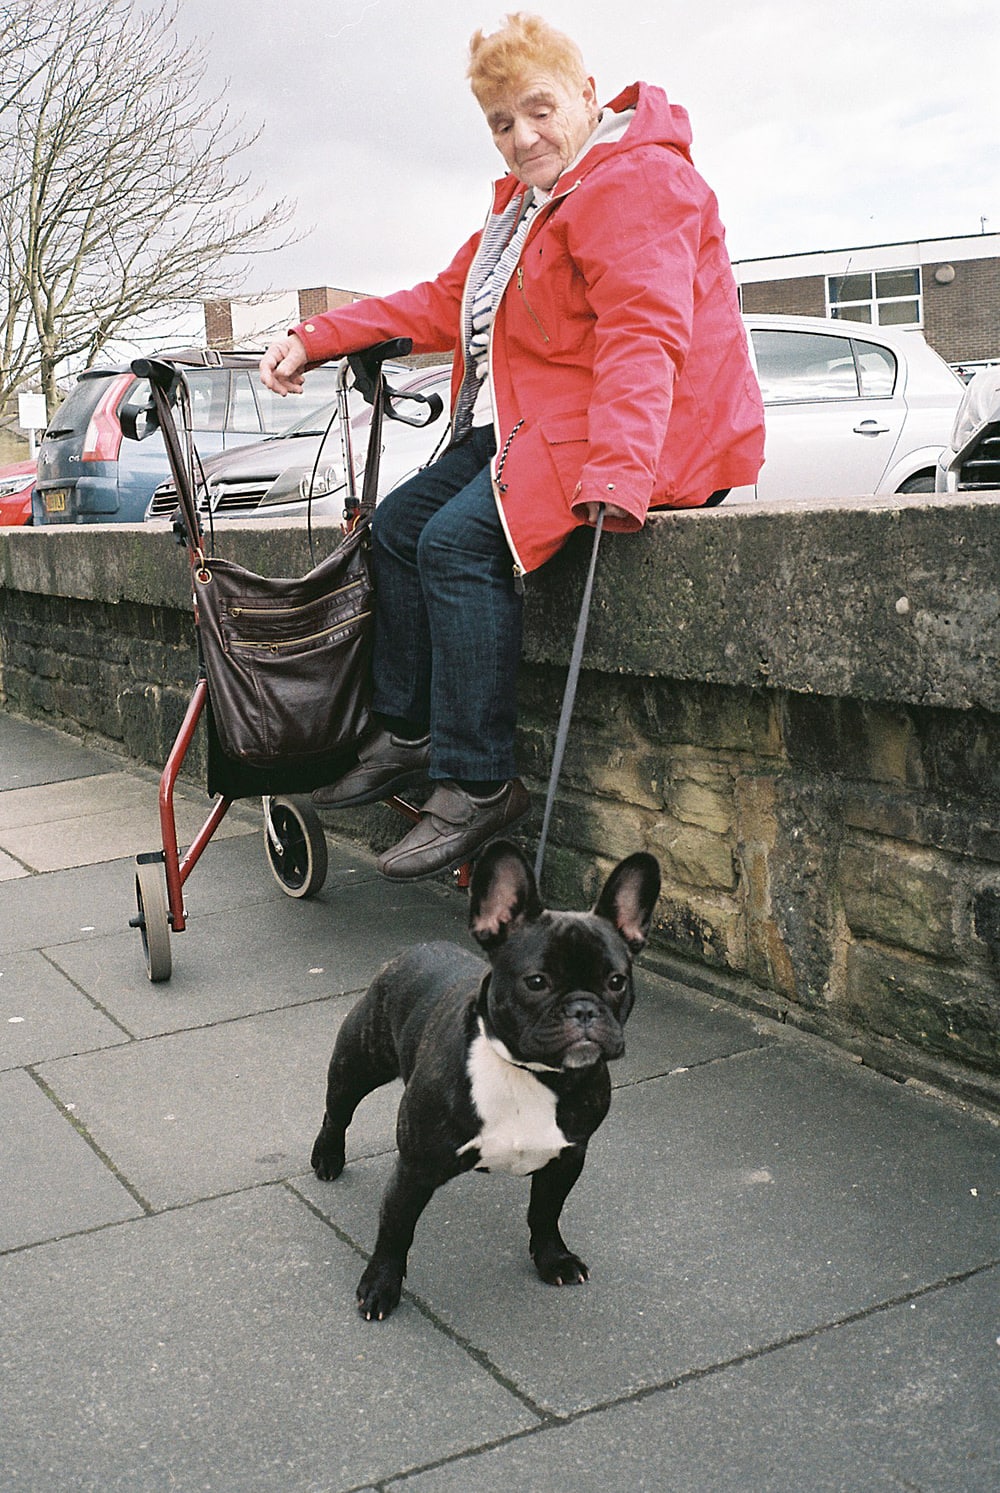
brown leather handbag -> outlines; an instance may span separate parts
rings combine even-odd
[[[222,749],[227,756],[257,766],[301,763],[357,741],[369,719],[372,588],[369,559],[369,521],[365,515],[330,555],[300,579],[267,578],[225,559],[211,558],[193,569],[194,594],[212,714]]]
[[[369,720],[373,623],[369,531],[376,500],[383,414],[388,391],[381,370],[381,360],[410,352],[408,341],[385,343],[350,360],[357,379],[366,378],[372,413],[361,501],[355,495],[353,472],[348,474],[348,531],[335,549],[306,575],[296,579],[264,577],[232,561],[206,555],[191,479],[192,458],[184,452],[172,412],[173,403],[180,405],[186,434],[190,431],[187,388],[178,369],[164,360],[140,359],[132,367],[150,382],[156,423],[162,431],[176,485],[190,562],[202,661],[208,688],[210,733],[234,768],[306,774],[355,743]],[[346,386],[342,414],[346,418]]]

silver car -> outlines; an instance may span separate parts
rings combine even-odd
[[[806,317],[746,314],[744,322],[765,405],[766,431],[765,464],[756,485],[733,490],[725,505],[777,498],[785,502],[838,501],[892,493],[933,492],[938,459],[947,442],[965,386],[917,331],[870,327],[859,323]],[[345,476],[336,428],[331,430],[316,461],[322,431],[315,417],[270,440],[205,462],[208,503],[215,515],[302,516],[311,482],[314,514],[341,516]],[[440,438],[438,426],[422,429],[386,422],[379,492],[387,491],[431,459]],[[389,380],[400,389],[439,394],[447,406],[451,368],[443,365]],[[360,405],[353,422],[355,459],[363,460],[369,411]],[[155,493],[147,517],[166,516],[176,505],[169,483]]]
[[[1000,365],[983,367],[969,382],[957,412],[949,444],[941,454],[936,472],[936,491],[943,493],[974,492],[1000,489]]]
[[[751,351],[764,399],[766,427],[765,463],[755,487],[735,489],[726,504],[777,498],[789,502],[933,491],[938,458],[947,441],[964,388],[960,379],[929,346],[919,331],[877,327],[847,321],[788,316],[744,315]]]
[[[311,515],[342,518],[347,490],[343,444],[335,401],[315,407],[280,435],[203,461],[198,492],[199,507],[216,518],[256,516],[277,519],[305,517],[311,496]],[[449,398],[450,365],[439,365],[423,370],[387,364],[384,369],[389,387],[399,395],[388,402],[394,416],[383,421],[379,490],[380,497],[428,463],[447,431],[439,417]],[[371,409],[353,388],[349,393],[352,453],[359,485],[368,443]],[[170,518],[178,504],[172,478],[158,486],[146,510],[146,519]]]

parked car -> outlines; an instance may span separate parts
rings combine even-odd
[[[765,405],[766,430],[765,463],[756,486],[733,490],[726,503],[775,498],[791,501],[933,491],[938,457],[947,440],[964,387],[960,379],[915,331],[812,318],[746,315],[744,319]]]
[[[32,459],[0,467],[0,526],[19,526],[30,524],[32,516],[31,494],[36,472],[36,461]]]
[[[770,498],[793,502],[817,499],[844,500],[878,494],[933,492],[938,457],[947,440],[965,385],[917,332],[813,318],[748,314],[743,318],[765,402],[767,460],[756,485],[733,490],[726,506]],[[217,516],[259,514],[282,519],[302,513],[328,410],[305,418],[281,437],[239,452],[220,455],[204,463],[209,494],[202,500]],[[431,457],[438,433],[386,424],[380,491],[386,491]],[[334,429],[326,440],[313,489],[313,514],[341,514],[344,482],[339,442]],[[438,392],[447,404],[450,370],[445,366],[426,370],[411,382],[414,388]],[[149,516],[164,516],[176,506],[169,483],[154,494]],[[355,455],[363,458],[366,413],[356,418]]]
[[[936,491],[943,493],[973,492],[1000,489],[1000,365],[982,367],[967,385],[956,415],[949,444],[941,454],[936,472]]]
[[[202,462],[205,484],[199,491],[199,505],[215,517],[256,516],[280,519],[305,516],[311,489],[313,516],[342,517],[347,484],[335,400],[307,413],[283,433],[235,452],[221,453]],[[378,492],[381,496],[431,459],[443,433],[437,417],[448,402],[451,371],[449,363],[420,370],[386,364],[385,371],[390,388],[399,395],[390,404],[398,418],[384,420]],[[353,390],[350,395],[352,445],[357,479],[361,482],[372,410]],[[168,478],[155,490],[146,513],[149,519],[168,518],[177,507],[177,498],[173,480]]]
[[[145,381],[137,379],[128,366],[86,369],[50,423],[40,444],[33,504],[34,521],[39,524],[142,522],[151,493],[169,470],[162,437],[158,432],[142,442],[123,440],[120,413],[126,403],[145,403],[149,396]],[[257,370],[260,353],[189,349],[163,354],[187,366],[194,430],[198,451],[208,454],[259,441],[263,434],[282,431],[304,412],[300,401],[294,409],[263,386]],[[305,398],[312,406],[330,400],[336,384],[336,368],[327,365],[312,372]]]

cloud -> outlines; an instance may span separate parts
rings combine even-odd
[[[739,9],[726,0],[650,5],[648,0],[528,0],[578,40],[605,98],[639,76],[660,84],[692,113],[695,160],[719,198],[733,256],[751,257],[977,231],[983,213],[1000,229],[1000,119],[992,74],[1000,38],[1000,7],[990,0],[851,0],[772,0]],[[232,109],[266,128],[245,162],[265,199],[286,193],[297,198],[299,227],[310,231],[305,241],[248,268],[248,289],[324,283],[383,292],[435,273],[482,219],[499,162],[464,79],[467,38],[478,25],[490,30],[511,5],[485,6],[478,0],[301,0],[237,9],[232,0],[181,0],[178,26],[207,50],[210,87],[226,90]]]

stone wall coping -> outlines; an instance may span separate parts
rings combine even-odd
[[[931,495],[859,500],[858,505],[769,503],[655,514],[639,534],[602,538],[584,666],[599,671],[949,708],[1000,711],[1000,494],[944,499]],[[191,603],[187,558],[169,530],[159,525],[78,526],[0,530],[0,584],[12,590],[104,602],[190,609]],[[530,662],[563,664],[568,659],[591,538],[579,532],[545,570],[527,580],[525,655]],[[305,521],[228,520],[217,527],[217,553],[268,575],[301,575],[311,566]],[[333,519],[313,522],[315,554],[322,558],[338,533]]]

